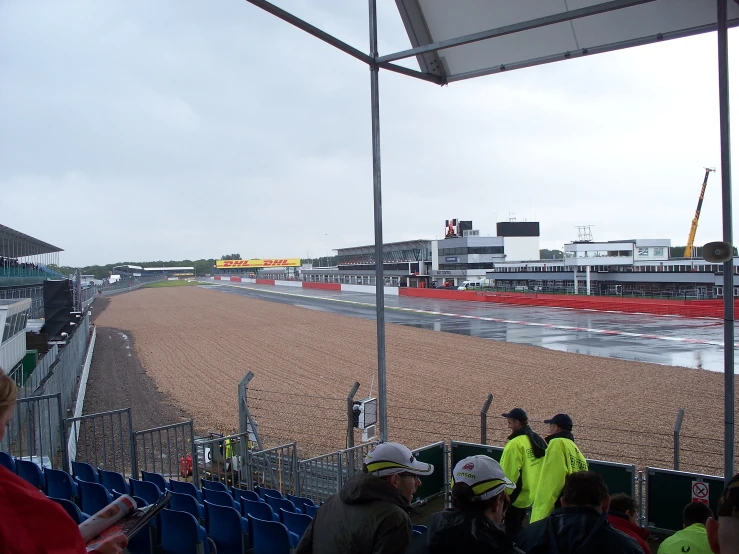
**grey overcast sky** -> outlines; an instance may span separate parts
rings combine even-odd
[[[0,222],[66,249],[60,260],[65,265],[214,257],[238,251],[243,257],[318,257],[334,248],[373,243],[369,78],[368,67],[241,0],[0,0]],[[472,219],[482,234],[495,234],[495,220],[540,220],[542,247],[557,248],[576,237],[576,225],[592,224],[595,239],[670,238],[675,246],[685,244],[705,166],[719,166],[716,35],[712,34],[459,82],[443,88],[384,71],[380,76],[385,241],[440,237],[446,218]],[[368,51],[366,1],[281,0],[280,5],[355,46]],[[410,47],[394,1],[379,0],[381,54]],[[720,173],[711,175],[696,243],[720,239]],[[739,34],[730,31],[734,152],[739,148]]]

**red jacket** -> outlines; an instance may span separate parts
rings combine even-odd
[[[610,513],[608,516],[608,521],[613,527],[636,540],[644,552],[646,554],[651,554],[651,550],[647,542],[649,535],[649,530],[640,527],[624,517]]]
[[[47,497],[24,480],[0,465],[0,554],[84,554],[86,550],[85,544],[77,525],[61,506]]]

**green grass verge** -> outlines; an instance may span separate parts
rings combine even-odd
[[[173,287],[192,286],[207,285],[211,283],[206,282],[189,281],[177,280],[163,280],[143,285],[141,288],[156,288]]]

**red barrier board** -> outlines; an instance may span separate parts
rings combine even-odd
[[[230,281],[233,282],[241,282],[241,278],[239,277],[230,277]]]
[[[310,282],[304,281],[302,284],[302,288],[315,289],[327,290],[340,291],[341,289],[341,283],[330,283]]]
[[[538,293],[498,293],[434,289],[400,288],[399,295],[403,296],[468,301],[500,303],[506,304],[608,311],[616,311],[628,313],[646,313],[660,315],[678,315],[688,317],[723,317],[723,300],[670,300],[623,298],[617,297],[549,295]],[[735,302],[735,306],[739,307],[739,303]]]
[[[271,279],[258,279],[257,277],[256,282],[256,284],[269,285],[275,285],[275,280]]]

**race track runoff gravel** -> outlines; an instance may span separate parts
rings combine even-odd
[[[413,448],[445,439],[480,442],[480,410],[489,392],[495,396],[488,419],[488,443],[503,446],[507,434],[501,412],[517,405],[526,408],[536,431],[545,436],[548,427],[541,421],[559,412],[569,413],[575,421],[575,438],[586,457],[648,466],[672,468],[672,430],[679,407],[686,411],[681,440],[681,470],[720,475],[723,464],[723,375],[705,371],[556,352],[540,348],[393,325],[387,325],[389,437]],[[140,363],[158,388],[194,418],[197,432],[238,430],[237,384],[250,369],[255,375],[249,387],[248,402],[267,447],[297,441],[301,458],[326,453],[346,446],[346,396],[355,380],[362,384],[356,399],[368,395],[376,366],[375,322],[243,297],[197,287],[142,289],[113,297],[96,324],[117,329],[130,333]]]

